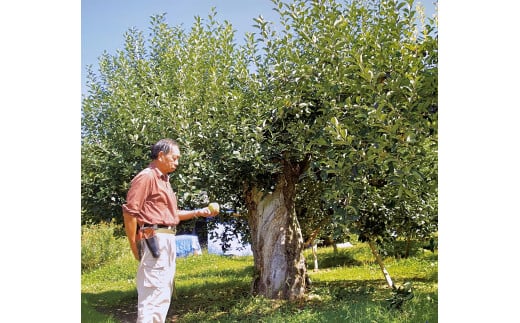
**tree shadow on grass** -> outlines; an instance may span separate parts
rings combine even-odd
[[[179,286],[178,282],[180,278],[176,278],[177,284],[173,294],[169,310],[167,316],[167,322],[175,322],[177,318],[191,312],[197,312],[207,310],[209,304],[215,309],[225,310],[232,307],[237,301],[249,297],[250,293],[250,282],[239,281],[213,282],[210,280],[203,280],[203,283],[193,286]],[[82,293],[82,303],[86,303],[98,312],[112,317],[116,320],[122,323],[135,322],[137,318],[137,290],[129,291],[107,291],[99,293]],[[229,270],[236,277],[242,277],[252,271],[249,267],[242,270]]]
[[[175,322],[176,318],[191,312],[196,312],[203,311],[208,308],[208,304],[212,304],[213,307],[217,306],[222,310],[232,307],[238,300],[243,299],[249,296],[249,284],[217,283],[204,285],[196,288],[177,288],[172,298],[167,317],[167,322]],[[90,293],[82,293],[82,296],[88,300],[88,304],[100,313],[110,316],[122,323],[135,322],[137,318],[137,291],[128,292],[110,291],[96,294]],[[119,299],[119,301],[115,301],[108,302],[107,299]]]
[[[269,315],[276,311],[291,313],[296,308],[310,308],[316,312],[325,312],[336,311],[341,304],[373,304],[377,306],[386,307],[388,303],[385,299],[391,296],[391,290],[381,278],[372,280],[337,280],[333,282],[313,282],[307,296],[316,295],[320,298],[310,298],[296,302],[263,301],[264,307],[260,307],[261,313],[239,314],[236,310],[236,304],[248,304],[247,299],[251,299],[250,288],[250,283],[241,281],[217,282],[206,282],[198,286],[184,286],[176,289],[176,295],[172,299],[167,318],[167,322],[174,322],[190,313],[198,313],[205,312],[209,315],[221,315],[221,319],[232,321],[242,321],[246,319],[256,320]],[[137,295],[136,291],[123,292],[119,291],[108,291],[98,294],[86,293],[82,294],[93,308],[102,313],[111,316],[121,323],[135,322],[137,317]],[[429,279],[413,279],[416,284],[420,281],[428,283]],[[273,306],[265,306],[271,302]]]
[[[313,282],[310,289],[310,293],[325,296],[331,296],[333,300],[339,301],[341,300],[346,301],[348,300],[365,301],[372,299],[375,293],[386,292],[387,286],[384,281],[378,280],[335,280],[333,283],[329,282]]]
[[[354,255],[350,253],[346,252],[338,252],[336,253],[326,254],[322,255],[318,255],[318,268],[320,269],[338,267],[352,267],[359,266],[363,264],[361,261],[354,259]],[[306,257],[307,265],[309,270],[314,270],[314,259],[311,255],[310,257]]]
[[[219,272],[219,276],[243,278],[239,280],[228,280],[224,282],[217,279],[213,280],[213,276],[204,276],[180,275],[176,277],[177,286],[169,309],[167,322],[174,322],[190,313],[207,313],[209,320],[211,315],[223,315],[219,319],[226,317],[230,322],[234,320],[242,321],[246,318],[261,318],[270,313],[251,313],[243,317],[239,317],[236,310],[237,304],[249,304],[248,299],[252,298],[250,288],[251,280],[243,279],[252,275],[252,268],[248,266],[241,270],[225,270]],[[387,285],[384,279],[364,280],[353,280],[345,279],[332,282],[313,282],[307,295],[319,295],[318,299],[303,300],[298,306],[305,307],[312,307],[313,311],[334,311],[340,303],[345,303],[353,302],[357,304],[374,303],[382,306],[386,305],[385,298],[391,297],[391,290]],[[86,299],[89,306],[101,313],[108,315],[123,323],[136,321],[137,313],[137,293],[135,289],[130,291],[108,291],[100,293],[82,293],[82,298]],[[320,269],[340,266],[357,266],[362,264],[347,253],[340,253],[332,257],[320,257]],[[283,311],[291,312],[294,308],[294,304],[287,303],[281,307],[267,306],[270,311]],[[437,275],[432,273],[428,278],[409,278],[413,282],[418,282],[430,283],[437,280]],[[194,280],[201,283],[191,284],[181,283]],[[262,307],[262,311],[267,311],[267,307]]]
[[[82,306],[85,306],[85,303],[97,311],[108,316],[111,316],[121,323],[136,322],[137,316],[137,290],[133,291],[108,291],[100,293],[82,293]]]

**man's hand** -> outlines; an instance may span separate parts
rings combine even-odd
[[[199,217],[211,217],[217,215],[219,212],[215,210],[211,210],[208,206],[204,208],[192,210],[178,210],[178,214],[181,221],[187,220]]]
[[[216,215],[220,212],[218,210],[212,209],[208,207],[207,207],[200,209],[200,216],[207,217],[211,217]]]

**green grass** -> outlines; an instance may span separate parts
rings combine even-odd
[[[308,273],[313,282],[306,300],[294,302],[267,299],[250,295],[250,287],[253,264],[253,257],[227,257],[208,254],[204,250],[203,255],[177,259],[176,292],[170,308],[169,317],[176,316],[178,322],[366,322],[438,322],[437,252],[423,251],[408,259],[385,258],[384,262],[395,284],[399,286],[408,281],[413,282],[414,298],[405,302],[400,310],[389,310],[387,298],[391,297],[392,293],[366,244],[360,243],[351,248],[341,249],[336,253],[331,248],[318,248],[319,271],[313,271],[313,259],[310,250],[304,251],[308,264]],[[121,257],[82,274],[82,322],[120,322],[115,318],[135,311],[137,299],[134,276],[138,265],[127,249]]]

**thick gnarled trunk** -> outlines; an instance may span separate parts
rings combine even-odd
[[[287,299],[291,300],[303,297],[305,293],[305,286],[306,268],[303,253],[303,240],[294,207],[295,193],[295,184],[298,177],[298,172],[285,171],[279,178],[274,191],[269,193],[262,192],[254,187],[246,189],[246,199],[248,206],[248,213],[254,259],[254,267],[255,275],[253,279],[252,289],[253,295],[261,295],[271,299]]]

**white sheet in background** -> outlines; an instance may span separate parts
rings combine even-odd
[[[234,239],[230,242],[231,244],[230,248],[228,248],[225,253],[222,249],[222,244],[220,239],[210,239],[211,234],[212,233],[208,232],[208,253],[211,254],[223,255],[246,256],[253,255],[250,244],[241,244],[238,238],[234,237]],[[225,228],[225,224],[218,224],[216,228],[213,230],[213,234],[221,235]]]

